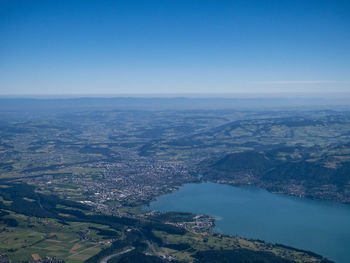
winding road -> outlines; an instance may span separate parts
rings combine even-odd
[[[135,249],[136,248],[132,247],[130,248],[125,250],[111,255],[105,257],[98,262],[101,263],[107,263],[108,261],[109,260],[114,257],[127,253]]]

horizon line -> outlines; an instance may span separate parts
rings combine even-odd
[[[51,99],[96,98],[202,98],[200,99],[209,98],[225,99],[230,98],[230,99],[239,98],[288,98],[301,99],[305,98],[310,99],[312,98],[317,99],[317,98],[324,99],[345,99],[345,97],[350,97],[350,91],[348,92],[318,92],[317,94],[309,92],[264,92],[266,93],[258,92],[249,92],[245,93],[239,92],[226,93],[222,92],[218,93],[194,93],[196,92],[190,93],[75,93],[53,94],[0,94],[0,99]]]

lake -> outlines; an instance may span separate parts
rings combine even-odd
[[[253,187],[236,187],[208,182],[197,184],[186,184],[178,190],[160,197],[151,203],[148,209],[159,211],[179,211],[206,214],[217,218],[215,231],[232,235],[237,235],[248,238],[260,239],[274,243],[280,243],[298,248],[315,252],[339,263],[350,263],[350,206],[331,202],[310,200],[270,193],[264,190]]]

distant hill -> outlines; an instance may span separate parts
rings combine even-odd
[[[205,179],[234,184],[252,184],[266,188],[273,191],[320,199],[327,199],[350,203],[350,161],[331,163],[338,157],[324,154],[321,158],[312,158],[313,152],[308,148],[295,147],[294,151],[292,147],[284,148],[276,149],[264,152],[250,151],[228,154],[218,160],[207,161],[207,168],[204,169]],[[292,158],[298,152],[298,157]],[[337,147],[343,149],[344,145]]]

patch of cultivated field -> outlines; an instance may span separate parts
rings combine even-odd
[[[106,241],[99,236],[95,230],[88,229],[91,227],[97,227],[101,229],[109,229],[105,226],[95,224],[79,223],[69,223],[68,225],[62,224],[53,219],[40,219],[12,213],[10,215],[19,222],[19,226],[15,227],[9,227],[0,222],[0,252],[8,255],[13,262],[19,262],[23,260],[44,258],[46,256],[53,257],[53,256],[64,259],[68,262],[75,263],[82,262],[97,253],[106,246]],[[85,238],[81,239],[78,233],[84,233]]]

